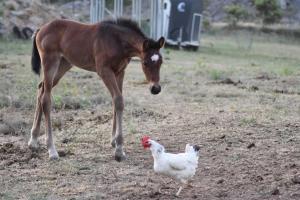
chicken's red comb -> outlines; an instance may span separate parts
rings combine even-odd
[[[148,136],[143,136],[141,140],[142,140],[142,143],[144,143],[150,139],[150,137]]]

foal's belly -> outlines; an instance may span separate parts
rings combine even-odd
[[[66,51],[62,53],[62,56],[69,62],[73,65],[86,70],[90,71],[95,72],[96,70],[94,59],[91,52],[90,54],[87,52],[80,52],[79,50],[75,51],[71,51],[73,50],[69,51]]]
[[[96,71],[95,64],[95,59],[93,53],[93,44],[91,40],[89,38],[74,34],[72,37],[66,33],[65,37],[63,37],[60,45],[61,49],[62,56],[69,62],[73,65],[86,70],[91,71]]]

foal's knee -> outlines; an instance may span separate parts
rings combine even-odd
[[[49,94],[45,93],[44,93],[41,98],[41,104],[44,111],[49,110],[51,105],[51,98]]]
[[[114,107],[116,111],[116,112],[121,111],[125,110],[124,109],[124,105],[123,98],[122,96],[118,96],[113,99]]]

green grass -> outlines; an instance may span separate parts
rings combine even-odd
[[[246,126],[244,125],[252,126],[250,125],[255,125],[257,122],[258,121],[254,118],[250,117],[251,118],[245,118],[241,119],[241,120],[240,124]]]
[[[283,68],[279,70],[278,74],[282,76],[289,76],[294,74],[296,70],[294,69],[296,68],[284,67]]]
[[[31,49],[32,41],[30,40],[22,40],[11,38],[0,38],[0,55],[22,55],[26,54],[27,55],[31,53]]]
[[[300,74],[300,57],[298,56],[300,53],[300,41],[283,37],[261,34],[254,34],[251,49],[241,48],[241,42],[238,42],[234,34],[222,33],[218,33],[213,35],[202,35],[201,46],[198,52],[191,52],[174,50],[168,49],[168,53],[167,57],[171,58],[171,62],[180,62],[180,64],[171,64],[171,67],[176,69],[176,74],[179,80],[188,81],[191,79],[199,79],[199,76],[206,77],[209,79],[217,80],[224,77],[236,77],[237,79],[251,77],[255,77],[262,73],[272,74],[278,77],[293,76]],[[193,71],[195,74],[186,74],[187,71]],[[239,36],[239,41],[243,40],[242,36]],[[251,40],[248,36],[244,40]],[[243,42],[247,44],[249,42]]]
[[[54,94],[53,97],[53,103],[55,108],[62,108],[63,107],[63,103],[62,96],[58,94]]]
[[[251,38],[248,33],[233,34],[226,32],[222,32],[211,35],[202,35],[201,46],[198,52],[191,52],[166,49],[164,51],[166,57],[171,59],[165,61],[162,70],[162,76],[175,78],[183,83],[193,80],[198,81],[199,78],[205,78],[211,80],[218,80],[229,77],[236,77],[236,79],[255,77],[262,73],[270,74],[279,77],[287,77],[300,75],[300,41],[274,35],[268,35],[256,33],[253,38],[251,49],[245,48],[249,43]],[[34,106],[37,87],[40,78],[31,72],[30,59],[32,44],[30,40],[26,41],[9,39],[0,39],[0,62],[8,66],[8,69],[0,69],[0,84],[4,86],[0,90],[3,94],[4,98],[9,97],[14,101],[21,101],[25,104],[20,107],[30,107]],[[105,101],[110,101],[110,96],[107,90],[96,75],[91,79],[82,79],[77,81],[76,77],[91,73],[77,68],[73,68],[71,74],[68,72],[53,91],[53,99],[55,107],[60,108],[64,104],[63,100],[66,96],[71,98],[83,107],[88,107],[94,104],[90,97],[99,95],[100,92]],[[3,102],[0,107],[10,106],[9,102]],[[13,70],[14,76],[7,77]],[[172,67],[171,71],[166,70],[168,67]]]
[[[229,35],[220,34],[212,36],[204,36],[200,50],[200,58],[205,58],[206,63],[200,65],[214,66],[217,63],[221,63],[226,67],[225,70],[232,68],[235,74],[240,75],[246,72],[250,75],[260,72],[266,72],[273,73],[279,76],[287,76],[299,74],[300,70],[300,57],[298,56],[300,52],[300,42],[296,40],[287,38],[280,38],[276,36],[260,35],[254,36],[252,47],[250,50],[239,48],[234,35]]]
[[[215,69],[211,69],[209,72],[209,75],[212,80],[220,80],[222,77],[223,72],[219,70]]]

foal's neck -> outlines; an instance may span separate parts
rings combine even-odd
[[[129,52],[129,56],[132,57],[138,57],[142,59],[143,45],[143,43],[146,38],[142,36],[137,34],[135,34],[125,37],[125,39],[127,42],[127,48],[130,48],[126,50],[130,51]]]

